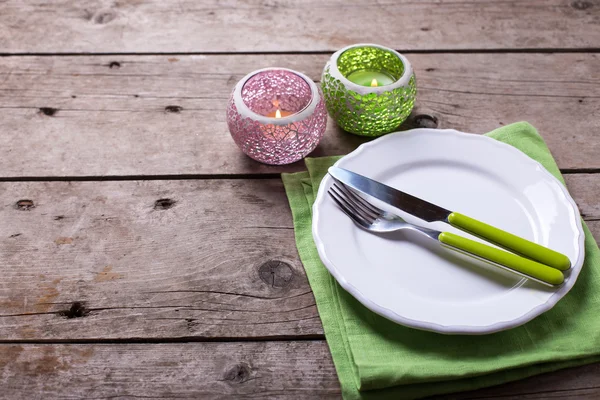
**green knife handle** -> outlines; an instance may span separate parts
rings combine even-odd
[[[455,227],[468,232],[507,250],[514,252],[522,256],[562,271],[568,270],[571,266],[569,258],[562,254],[543,246],[512,234],[477,220],[456,212],[452,212],[448,217],[448,222]]]
[[[480,243],[464,237],[448,232],[441,232],[438,238],[440,242],[455,249],[492,262],[525,276],[548,284],[554,286],[561,285],[564,281],[564,276],[562,272],[558,270],[534,261],[500,249]]]

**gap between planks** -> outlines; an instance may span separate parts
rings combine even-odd
[[[163,180],[167,181],[172,180],[207,180],[230,179],[238,180],[247,179],[280,179],[281,173],[273,173],[257,174],[249,173],[247,174],[234,174],[230,175],[224,174],[185,174],[163,175],[129,175],[85,176],[61,176],[17,177],[0,177],[0,182],[68,182],[72,181],[79,182],[110,181],[154,181]],[[562,175],[579,174],[593,174],[600,173],[600,168],[571,168],[569,169],[561,169]]]
[[[13,52],[0,52],[0,57],[30,57],[91,56],[186,56],[219,55],[223,56],[232,55],[248,55],[252,56],[261,55],[314,55],[331,54],[340,49],[329,49],[331,50],[307,51],[217,51],[212,52],[208,51],[194,52]],[[543,54],[554,53],[558,54],[563,53],[600,53],[600,48],[594,47],[587,48],[519,48],[511,49],[507,48],[485,49],[485,48],[473,49],[393,49],[404,54],[502,54],[514,53]]]
[[[167,344],[190,343],[236,343],[240,342],[249,343],[272,342],[306,342],[321,341],[325,340],[325,334],[309,334],[307,335],[283,335],[244,337],[237,336],[207,337],[199,337],[193,336],[175,337],[142,338],[104,339],[100,338],[82,339],[28,339],[0,340],[0,345],[13,345],[17,344],[30,345],[72,344],[82,345],[109,344],[117,345],[122,344]]]

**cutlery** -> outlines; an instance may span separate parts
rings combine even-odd
[[[497,248],[483,244],[449,232],[442,232],[417,226],[406,222],[398,216],[380,209],[371,204],[345,187],[343,183],[338,184],[334,183],[327,192],[342,210],[346,214],[359,226],[368,231],[379,233],[387,233],[406,229],[418,232],[440,243],[444,246],[492,264],[519,275],[550,286],[560,286],[564,281],[564,274],[557,269]]]
[[[348,170],[333,166],[328,171],[336,180],[361,193],[371,196],[428,222],[441,221],[517,254],[561,271],[566,271],[572,266],[568,257],[558,252],[505,231],[457,212],[450,211],[439,206],[366,177]]]

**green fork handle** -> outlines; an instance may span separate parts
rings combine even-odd
[[[516,253],[522,256],[546,265],[561,271],[566,271],[571,267],[571,263],[568,257],[560,253],[497,228],[477,220],[456,212],[452,212],[448,217],[448,221],[451,225],[474,235],[505,249]]]
[[[483,244],[461,236],[448,232],[442,232],[438,237],[439,242],[454,249],[468,254],[494,263],[511,270],[519,274],[552,286],[560,286],[564,281],[564,274],[559,270],[537,262],[497,248]]]

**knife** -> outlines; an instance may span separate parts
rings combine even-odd
[[[419,218],[428,222],[441,221],[517,254],[559,270],[564,271],[570,269],[571,265],[569,258],[558,252],[505,231],[457,212],[450,211],[427,201],[393,188],[364,176],[345,169],[333,166],[328,171],[333,177],[349,187],[380,200]]]

